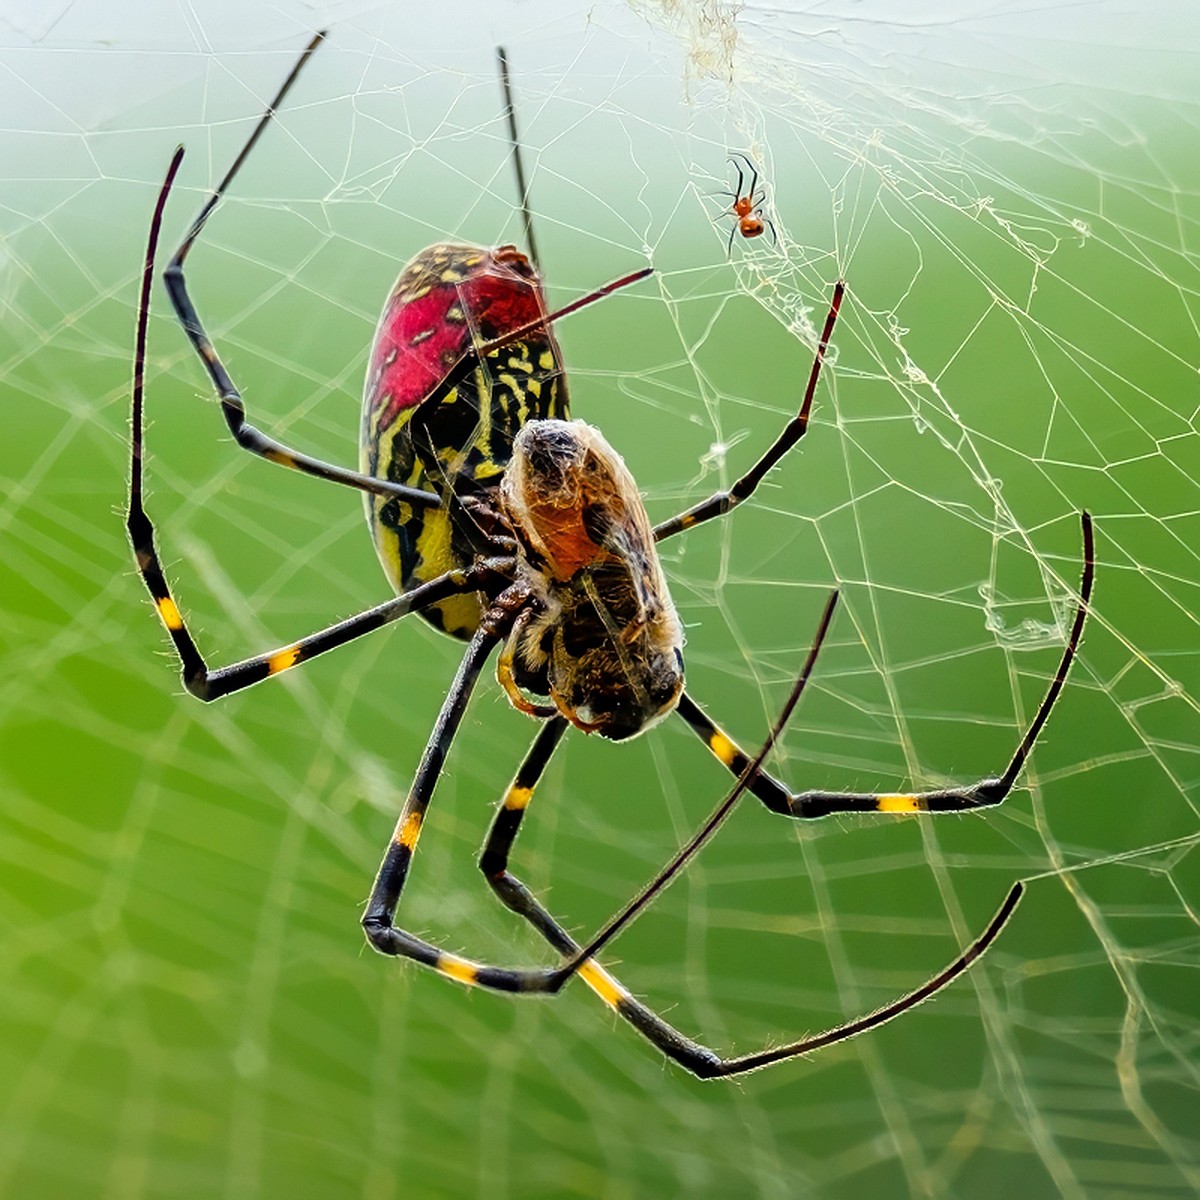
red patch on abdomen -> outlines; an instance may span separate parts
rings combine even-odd
[[[424,295],[411,296],[423,281],[412,276],[413,267],[419,267],[421,255],[402,275],[383,312],[375,336],[369,365],[366,404],[370,413],[384,407],[377,428],[384,429],[435,392],[471,346],[473,337],[484,343],[537,319],[544,312],[536,285],[508,263],[516,262],[528,271],[527,260],[510,246],[487,252],[463,247],[461,253],[478,255],[481,261],[459,282],[432,281]]]

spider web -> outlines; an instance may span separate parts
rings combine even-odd
[[[1199,515],[1195,10],[1164,2],[1133,19],[1107,1],[1007,16],[986,2],[901,21],[869,4],[492,5],[465,13],[339,5],[0,5],[5,33],[0,345],[8,400],[3,462],[2,846],[4,1194],[142,1196],[862,1195],[1185,1196],[1198,1191],[1197,559]],[[405,258],[434,239],[521,240],[491,48],[508,45],[543,263],[555,306],[649,261],[654,279],[562,324],[576,413],[605,429],[662,519],[738,476],[795,410],[835,279],[849,286],[808,437],[739,513],[664,546],[673,593],[688,628],[689,690],[747,747],[762,737],[799,667],[829,588],[842,594],[834,632],[771,768],[797,787],[892,790],[974,780],[1002,769],[1056,665],[1080,576],[1080,508],[1097,521],[1097,589],[1081,655],[1017,791],[1001,809],[960,819],[836,818],[799,828],[748,803],[606,960],[639,995],[714,1047],[747,1051],[868,1011],[927,979],[980,931],[1014,879],[1030,881],[1022,907],[986,959],[951,988],[889,1028],[732,1085],[700,1085],[669,1068],[580,986],[545,1004],[472,993],[360,950],[359,907],[459,652],[448,640],[408,623],[208,709],[183,696],[122,536],[134,288],[155,190],[177,141],[189,150],[164,237],[179,237],[316,26],[332,31],[188,263],[195,298],[261,426],[311,453],[352,464],[363,364],[380,301]],[[149,379],[149,505],[178,595],[214,664],[272,647],[386,598],[356,497],[252,460],[229,443],[199,365],[156,294]],[[593,930],[669,856],[729,785],[679,721],[625,746],[569,737],[536,796],[514,866],[573,930]],[[491,897],[472,860],[532,729],[491,683],[481,688],[441,783],[401,911],[406,924],[451,948],[506,963],[546,961],[545,951]],[[759,164],[774,236],[726,245],[733,150]]]

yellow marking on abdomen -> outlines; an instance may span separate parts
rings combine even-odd
[[[740,754],[738,747],[719,729],[714,729],[708,740],[708,744],[712,753],[726,766],[732,766]]]
[[[300,647],[292,646],[280,650],[267,657],[266,662],[269,675],[275,675],[295,665],[300,656]]]
[[[593,960],[588,960],[578,970],[579,977],[610,1007],[616,1008],[620,1000],[628,997],[629,993],[605,970]]]
[[[528,787],[513,785],[505,795],[504,808],[511,810],[523,810],[529,804],[533,789]]]
[[[422,817],[419,812],[413,811],[406,818],[395,834],[394,841],[398,844],[411,849],[415,848],[422,826]]]
[[[441,954],[435,965],[436,969],[447,976],[469,986],[475,985],[477,981],[477,969],[473,964],[466,960],[453,955]]]
[[[171,597],[165,596],[155,601],[161,619],[168,630],[175,631],[183,629],[183,622],[180,612]]]
[[[292,455],[282,451],[269,449],[263,452],[263,457],[274,463],[288,467],[296,467],[296,461]]]
[[[885,795],[877,798],[877,811],[884,813],[909,813],[922,811],[922,805],[918,798],[912,795]]]

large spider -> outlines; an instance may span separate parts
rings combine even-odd
[[[370,942],[381,953],[413,959],[458,982],[507,992],[557,993],[574,974],[666,1055],[700,1077],[731,1076],[840,1041],[891,1019],[947,985],[987,949],[1011,914],[1023,890],[1017,882],[984,932],[948,966],[921,986],[871,1014],[785,1045],[725,1059],[675,1030],[601,966],[595,956],[688,863],[747,790],[773,812],[807,821],[834,813],[960,812],[999,804],[1010,793],[1063,686],[1080,640],[1094,574],[1091,520],[1083,513],[1084,567],[1077,613],[1051,684],[1003,774],[960,788],[892,795],[789,790],[762,766],[809,677],[837,599],[831,594],[803,669],[767,741],[752,760],[705,714],[684,686],[681,630],[657,555],[656,543],[724,515],[751,496],[763,478],[805,434],[823,359],[845,290],[837,283],[798,411],[767,450],[732,487],[653,527],[623,461],[595,428],[569,419],[566,381],[551,320],[649,273],[639,271],[553,314],[546,313],[539,274],[518,249],[439,245],[424,250],[404,269],[385,306],[370,356],[363,409],[361,471],[335,467],[290,449],[249,425],[240,395],[196,313],[185,283],[184,262],[210,215],[324,35],[308,45],[229,171],[200,211],[166,270],[165,280],[176,314],[216,387],[227,423],[241,447],[279,464],[363,491],[378,553],[398,596],[269,654],[210,670],[171,595],[143,504],[143,383],[151,284],[162,214],[184,151],[176,151],[154,209],[139,304],[132,403],[132,459],[128,529],[140,572],[179,656],[186,689],[205,702],[238,691],[414,612],[467,644],[387,846],[362,922]],[[508,868],[509,855],[536,785],[569,725],[618,741],[641,733],[675,711],[738,782],[701,828],[639,894],[582,947]],[[395,914],[439,774],[480,673],[498,647],[497,676],[514,706],[542,723],[495,816],[478,864],[500,901],[527,920],[561,957],[557,966],[526,969],[487,965],[451,954],[395,925]]]

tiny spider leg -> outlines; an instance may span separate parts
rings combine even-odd
[[[751,158],[743,152],[735,151],[730,154],[730,162],[737,167],[739,176],[736,192],[737,196],[753,195],[758,186],[759,175],[757,166]],[[744,187],[744,176],[738,160],[745,163],[750,170],[751,180],[748,187]]]
[[[156,255],[167,197],[184,155],[180,146],[173,156],[153,212],[139,298],[132,391],[130,488],[126,526],[139,570],[161,620],[173,642],[181,664],[183,682],[190,693],[203,701],[212,701],[269,678],[449,596],[473,592],[512,571],[510,559],[480,560],[467,568],[450,571],[440,577],[305,638],[266,654],[214,670],[208,667],[171,592],[157,551],[154,526],[144,508],[144,392],[147,334]]]

